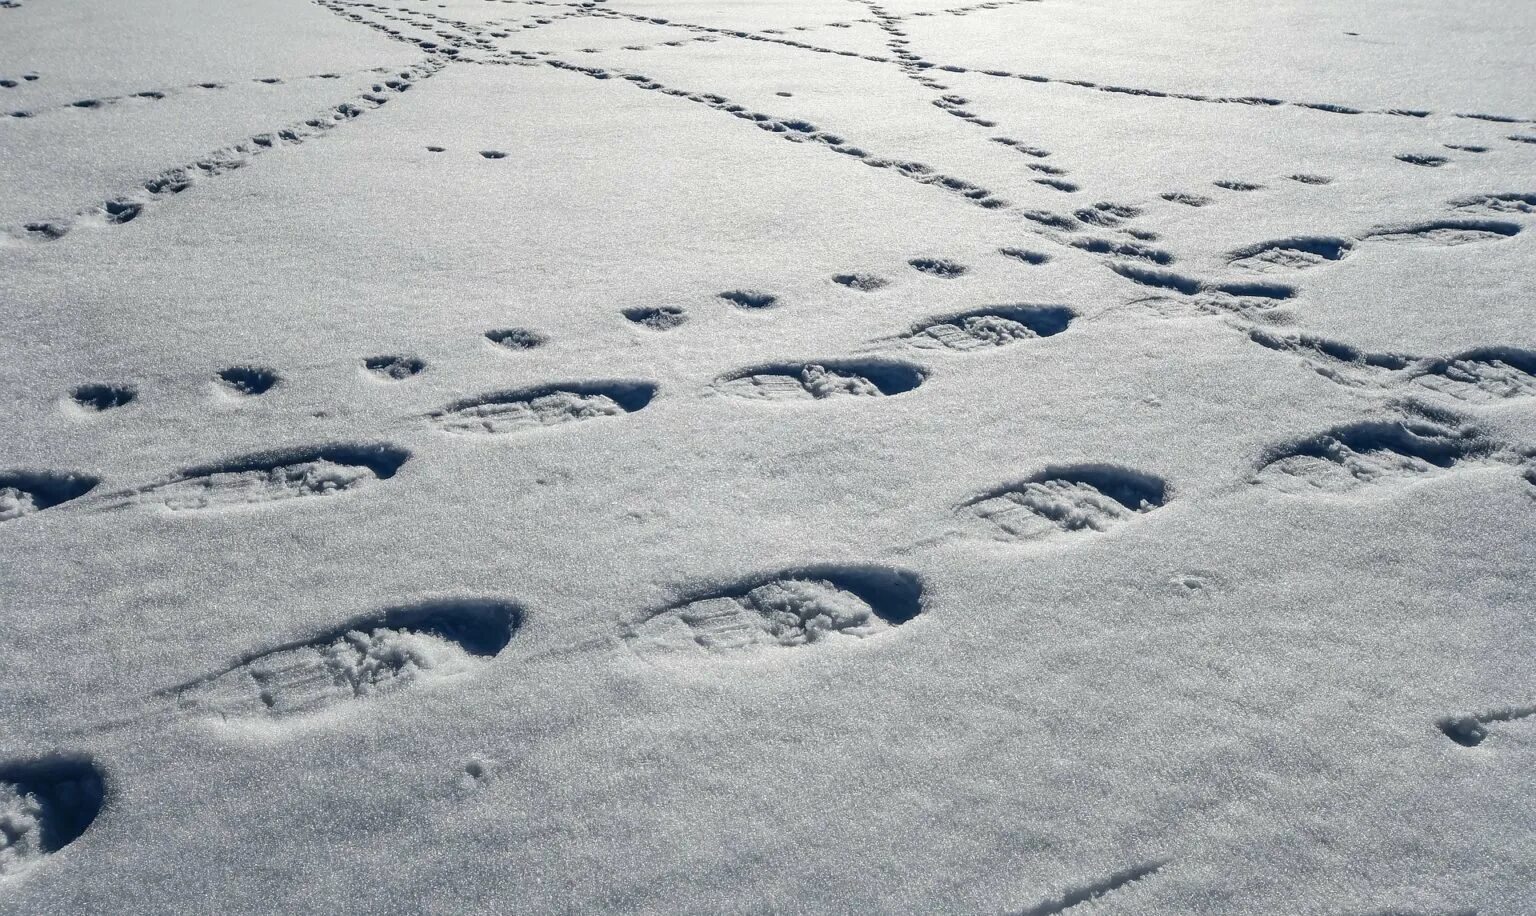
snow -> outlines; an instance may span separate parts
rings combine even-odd
[[[946,7],[923,0],[424,0],[16,1],[0,4],[0,802],[0,913],[445,912],[1219,914],[1527,913],[1536,911],[1536,626],[1536,341],[1531,322],[1536,245],[1536,11],[1523,4],[1002,0]]]

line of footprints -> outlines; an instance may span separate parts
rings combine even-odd
[[[499,599],[450,599],[391,607],[340,624],[318,635],[248,654],[230,665],[160,692],[163,714],[227,722],[288,720],[312,715],[355,699],[390,694],[420,682],[472,672],[501,654],[517,634],[526,616],[521,606]],[[692,592],[621,622],[618,637],[637,657],[660,668],[881,637],[927,611],[922,580],[910,571],[875,563],[775,569],[722,588]],[[1396,396],[1372,417],[1272,447],[1256,461],[1249,483],[1280,494],[1367,494],[1472,468],[1511,467],[1536,487],[1536,452],[1496,439],[1451,406]],[[78,500],[102,510],[152,505],[181,513],[354,493],[393,479],[413,454],[388,443],[330,443],[238,457],[189,468],[145,486],[92,496],[101,480],[83,472],[0,470],[0,522],[10,522]],[[1350,387],[1418,393],[1476,406],[1536,395],[1536,352],[1490,347],[1444,358],[1371,353],[1304,334],[1287,335],[1244,320],[1241,291],[1177,279],[1155,284],[1227,316],[1251,341]],[[1151,515],[1176,495],[1176,488],[1156,474],[1107,463],[1051,465],[958,502],[954,512],[978,536],[1017,543],[1099,536]],[[31,868],[84,833],[103,805],[107,784],[99,765],[84,756],[58,755],[0,762],[0,877]],[[465,398],[432,412],[424,419],[447,434],[494,437],[588,421],[608,421],[646,409],[659,387],[644,380],[595,380],[544,385]],[[710,387],[719,394],[765,402],[898,397],[919,388],[927,374],[921,365],[878,357],[758,366],[721,376]],[[1078,314],[1066,306],[1021,304],[976,309],[920,321],[892,339],[897,346],[967,354],[985,353],[1069,331]],[[1232,266],[1259,272],[1304,270],[1346,258],[1359,239],[1310,237],[1265,242],[1231,254]],[[1536,706],[1512,706],[1438,720],[1438,729],[1457,745],[1476,747],[1501,723],[1536,715]],[[1511,237],[1518,225],[1442,219],[1405,233],[1421,243],[1457,245]],[[231,367],[216,377],[233,397],[260,397],[282,381],[271,368]],[[129,386],[95,384],[76,388],[70,400],[79,410],[106,411],[132,402],[138,393]],[[427,369],[424,361],[406,354],[363,359],[362,368],[383,381],[405,381]],[[1503,194],[1462,201],[1459,207],[1504,213],[1536,213],[1536,195]],[[625,310],[623,318],[656,332],[676,328],[688,319],[679,306]],[[515,350],[541,346],[543,334],[516,328],[487,332],[490,343]],[[940,258],[913,258],[909,267],[929,277],[953,281],[966,267]],[[774,308],[778,298],[757,290],[732,290],[719,297],[743,309]],[[841,273],[833,283],[872,293],[889,285],[881,276]],[[1106,890],[1160,869],[1154,862],[1132,876],[1110,876]],[[1004,247],[999,254],[1034,265],[1049,259]]]

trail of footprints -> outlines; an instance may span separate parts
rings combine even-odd
[[[902,17],[864,2],[890,39],[891,57],[836,52],[797,41],[602,10],[595,0],[531,22],[467,23],[419,10],[325,0],[321,6],[417,46],[434,59],[315,119],[250,140],[148,180],[139,191],[63,219],[38,220],[10,230],[11,238],[52,242],[80,224],[118,225],[138,218],[145,206],[286,144],[300,143],[387,101],[451,61],[545,65],[684,98],[740,118],[793,143],[810,143],[998,211],[1012,206],[989,191],[920,163],[877,156],[806,121],[751,111],[719,95],[668,88],[644,75],[577,66],[546,55],[499,51],[495,39],[571,16],[626,18],[718,36],[766,41],[893,64],[939,95],[934,106],[979,127],[995,126],[934,78],[934,71],[968,72],[1150,97],[1267,106],[1289,104],[1347,116],[1365,113],[1347,106],[1257,98],[1215,98],[934,64],[909,50]],[[450,599],[388,608],[289,643],[253,652],[218,670],[164,691],[177,713],[234,723],[286,721],[474,672],[503,653],[523,624],[523,609],[501,599]],[[853,646],[888,637],[927,610],[920,578],[908,571],[874,564],[781,569],[681,598],[621,624],[620,643],[649,664],[740,663],[815,646]],[[248,455],[188,468],[145,486],[99,495],[101,479],[78,471],[0,470],[0,523],[73,503],[109,510],[148,505],[186,514],[365,491],[395,477],[413,455],[389,443],[332,443]],[[1377,492],[1467,469],[1517,467],[1536,488],[1531,452],[1497,440],[1457,413],[1402,400],[1378,416],[1277,445],[1256,461],[1249,484],[1281,494],[1337,496]],[[1167,481],[1151,473],[1105,462],[1050,466],[960,502],[955,509],[982,536],[1013,543],[1060,543],[1109,534],[1153,515],[1177,494]],[[1157,234],[1133,225],[1141,208],[1104,201],[1066,213],[1015,211],[1046,239],[1100,258],[1130,283],[1158,291],[1142,303],[1161,314],[1213,313],[1242,318],[1296,296],[1296,287],[1271,281],[1207,281],[1167,269],[1175,257],[1151,245]],[[1302,334],[1288,335],[1242,325],[1257,345],[1296,357],[1341,385],[1442,396],[1476,408],[1536,395],[1536,352],[1489,346],[1442,358],[1376,354]],[[0,762],[0,878],[29,869],[82,835],[100,811],[108,784],[95,762],[57,756]],[[1228,253],[1229,268],[1255,274],[1295,273],[1342,261],[1373,244],[1449,247],[1497,242],[1522,232],[1510,218],[1536,213],[1536,193],[1491,193],[1452,200],[1453,217],[1377,228],[1357,236],[1321,235],[1268,240]],[[634,379],[569,381],[482,394],[453,402],[424,418],[442,433],[475,438],[501,436],[638,413],[659,395],[657,384]],[[750,367],[718,376],[708,391],[751,402],[862,401],[911,394],[929,377],[926,367],[899,358],[836,358]],[[980,307],[921,320],[887,341],[919,353],[985,353],[1067,332],[1078,314],[1064,305],[1015,304]],[[1156,859],[1023,910],[1036,916],[1058,913],[1157,874],[1168,863]],[[1456,745],[1478,747],[1493,727],[1536,715],[1536,707],[1511,706],[1434,723]],[[284,383],[275,368],[245,364],[218,371],[214,382],[228,398],[259,398]],[[70,391],[67,404],[84,415],[112,411],[138,401],[133,384],[91,383]],[[1022,155],[1039,184],[1067,194],[1081,189],[1044,149],[1007,137],[992,139]],[[361,370],[380,385],[403,383],[427,369],[426,361],[407,353],[364,357]],[[682,304],[625,308],[619,313],[641,333],[677,331],[693,317]],[[510,354],[545,346],[550,338],[531,328],[487,330],[486,344]],[[767,312],[790,304],[769,291],[740,288],[719,293],[720,301],[745,312]],[[939,282],[961,279],[967,268],[946,258],[910,259],[915,273]],[[854,292],[877,294],[892,282],[874,274],[846,273],[829,281]],[[998,255],[1035,268],[1053,260],[1046,252],[1007,246]],[[1436,168],[1449,160],[1439,153],[1403,153],[1395,157],[1407,165]],[[1214,203],[1207,195],[1176,190],[1162,199],[1192,208]],[[88,109],[131,99],[163,99],[159,90],[68,106]],[[1259,183],[1222,179],[1212,185],[1235,194],[1264,189]],[[943,12],[956,16],[1005,5],[1000,0]],[[1326,185],[1326,175],[1287,175],[1303,185]],[[1516,122],[1498,115],[1457,114],[1477,121]],[[1423,119],[1430,112],[1392,110],[1384,114]],[[1487,147],[1444,144],[1475,156]]]

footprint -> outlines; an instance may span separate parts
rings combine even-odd
[[[226,368],[217,373],[218,380],[232,393],[242,396],[256,396],[266,393],[279,382],[280,378],[276,371],[268,368],[246,366]]]
[[[884,566],[820,566],[786,570],[748,580],[729,589],[704,591],[623,628],[623,637],[632,650],[650,661],[711,657],[742,660],[775,651],[812,645],[847,644],[881,635],[916,618],[924,610],[921,581],[910,572]]]
[[[1026,264],[1037,266],[1047,263],[1051,258],[1048,254],[1012,247],[999,248],[1000,254]]]
[[[409,451],[390,445],[359,445],[339,444],[261,453],[187,469],[169,480],[120,495],[108,508],[121,508],[131,505],[161,505],[173,511],[191,511],[245,507],[300,498],[330,496],[364,487],[393,477],[410,456]]]
[[[1169,192],[1161,195],[1162,199],[1192,207],[1204,207],[1214,202],[1211,198],[1186,192]]]
[[[1229,253],[1229,265],[1258,272],[1270,272],[1306,269],[1328,261],[1339,261],[1346,257],[1354,247],[1354,241],[1336,237],[1300,236],[1259,243]]]
[[[953,261],[945,259],[923,258],[914,258],[907,262],[914,269],[926,275],[946,279],[951,279],[961,276],[966,272],[967,268]]]
[[[839,274],[832,278],[835,283],[853,289],[866,292],[871,292],[886,287],[890,282],[875,275],[863,274]]]
[[[1228,190],[1242,192],[1255,191],[1264,189],[1264,185],[1246,182],[1227,180],[1219,180],[1212,182],[1214,186]]]
[[[1511,398],[1536,396],[1536,352],[1511,348],[1481,348],[1456,356],[1433,361],[1428,368],[1413,377],[1413,383],[1463,401],[1475,403],[1494,403]]]
[[[1143,211],[1139,207],[1102,201],[1092,206],[1076,210],[1073,215],[1083,222],[1105,228],[1115,228],[1125,221],[1133,219],[1141,215]]]
[[[925,372],[917,366],[902,362],[882,360],[832,360],[813,363],[770,365],[743,370],[718,379],[713,387],[726,394],[749,399],[773,401],[816,400],[840,398],[894,396],[917,388],[925,379]]]
[[[52,756],[38,759],[0,761],[0,879],[27,871],[83,835],[99,814],[105,798],[105,784],[99,769],[85,757]]]
[[[412,685],[467,674],[503,651],[522,624],[523,612],[518,606],[499,600],[452,599],[394,607],[335,628],[318,636],[248,655],[227,668],[165,691],[185,713],[214,715],[224,719],[282,719],[314,713],[344,701],[389,694]]]
[[[508,154],[506,152],[498,150],[481,150],[480,155],[484,158],[490,160],[497,160],[505,158]]]
[[[1297,292],[1295,288],[1285,284],[1265,282],[1234,282],[1210,283],[1174,272],[1122,263],[1113,263],[1107,266],[1116,273],[1140,285],[1171,290],[1186,296],[1194,296],[1202,293],[1246,299],[1271,300],[1266,307],[1278,301],[1293,298]]]
[[[425,362],[419,358],[403,355],[381,355],[364,358],[363,363],[364,369],[381,379],[391,381],[401,381],[418,374],[425,369]]]
[[[1175,259],[1170,253],[1148,246],[1133,243],[1094,238],[1081,238],[1070,241],[1071,246],[1092,253],[1123,257],[1163,265],[1171,264]]]
[[[719,293],[718,297],[742,308],[753,309],[762,309],[774,306],[778,300],[777,296],[772,294],[755,290],[735,290]]]
[[[484,335],[490,342],[505,349],[515,351],[529,350],[542,346],[548,342],[548,337],[538,332],[524,328],[509,328],[489,331]]]
[[[965,503],[963,510],[986,522],[1007,540],[1035,540],[1063,533],[1106,531],[1166,504],[1169,495],[1166,481],[1149,474],[1105,463],[1049,467],[1022,482],[995,490]]]
[[[1052,336],[1065,330],[1076,315],[1067,307],[1019,305],[983,308],[948,317],[930,320],[913,328],[905,337],[910,346],[928,349],[940,348],[961,351],[1001,347],[1022,340]]]
[[[136,388],[128,385],[96,384],[87,384],[75,388],[71,393],[71,399],[81,409],[92,412],[101,412],[127,405],[136,399],[138,393]]]
[[[1474,195],[1450,201],[1450,206],[1455,209],[1489,213],[1514,213],[1529,214],[1536,213],[1536,193],[1524,193],[1511,192]]]
[[[1288,494],[1322,493],[1345,494],[1366,486],[1432,479],[1464,465],[1485,465],[1491,463],[1492,445],[1472,434],[1431,422],[1412,419],[1364,421],[1333,428],[1321,434],[1274,449],[1267,456],[1250,482]]]
[[[621,313],[627,320],[652,330],[663,331],[679,327],[687,321],[688,317],[683,308],[676,306],[661,306],[657,307],[639,307],[624,309]]]
[[[1399,161],[1419,166],[1437,168],[1448,163],[1449,159],[1438,155],[1416,154],[1400,154],[1393,157]]]
[[[1404,243],[1422,243],[1438,246],[1453,246],[1491,241],[1512,237],[1521,231],[1521,227],[1514,223],[1491,220],[1452,219],[1432,221],[1396,227],[1386,227],[1374,230],[1364,238],[1371,240]]]
[[[436,426],[446,432],[471,434],[502,434],[635,412],[645,408],[653,398],[658,388],[649,382],[616,381],[612,382],[579,382],[558,384],[494,393],[456,402],[429,417]]]
[[[1476,747],[1488,737],[1487,725],[1498,722],[1510,722],[1536,715],[1536,706],[1523,706],[1521,707],[1508,707],[1481,714],[1442,718],[1435,723],[1438,729],[1454,742],[1464,747]]]
[[[1331,184],[1333,179],[1326,176],[1311,174],[1295,174],[1286,177],[1290,180],[1309,185],[1319,186]]]
[[[86,495],[100,483],[99,478],[81,473],[13,470],[0,472],[0,524],[45,510]]]

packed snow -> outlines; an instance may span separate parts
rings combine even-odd
[[[0,0],[0,914],[521,913],[1526,915],[1536,910],[1536,4],[1508,0],[1323,2],[799,0]]]

